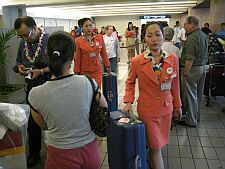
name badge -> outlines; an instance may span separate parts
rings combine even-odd
[[[166,83],[161,83],[161,90],[170,90],[171,88],[171,82],[164,82]]]
[[[89,55],[91,56],[89,57],[95,57],[96,55],[96,53],[95,52],[91,52]]]

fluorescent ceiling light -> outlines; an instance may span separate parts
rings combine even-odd
[[[129,6],[131,7],[125,7],[109,8],[92,8],[92,7],[81,9],[75,9],[77,8],[66,10],[63,7],[62,10],[66,11],[93,11],[100,10],[104,11],[111,10],[128,10],[126,11],[133,9],[131,10],[136,9],[144,10],[151,9],[177,9],[184,8],[186,9],[191,6],[160,6],[156,7],[148,6],[143,6],[139,7],[133,6],[134,7]]]
[[[182,12],[152,12],[154,13],[150,12],[146,12],[140,13],[142,12],[139,12],[135,13],[124,13],[119,15],[123,16],[130,15],[128,16],[133,15],[154,15],[158,14],[159,15],[171,14],[184,13]],[[95,14],[97,15],[92,15],[93,17],[100,16],[115,16],[115,14]]]
[[[122,11],[117,10],[119,11],[103,11],[105,12],[98,10],[100,11],[86,12],[84,13],[92,15],[91,14],[93,15],[96,14],[103,14],[112,13],[117,14],[124,13],[128,13],[128,14],[136,12],[143,13],[144,11],[144,13],[148,12],[148,11],[153,13],[154,12],[159,12],[163,13],[164,11],[167,12],[182,12],[186,11],[186,9],[180,10],[169,9],[167,10],[143,10],[145,11],[141,10],[132,10],[132,12],[128,12],[121,10]]]
[[[185,7],[181,8],[157,8],[159,9],[155,8],[151,8],[139,9],[136,8],[132,9],[132,13],[134,11],[185,11],[188,9]],[[100,13],[113,12],[124,12],[122,13],[126,12],[130,13],[131,11],[128,9],[116,9],[110,10],[100,9],[98,10],[93,10],[89,11],[91,10],[85,11],[86,10],[80,11],[73,10],[75,11],[73,12],[78,12],[91,13],[102,12]],[[74,11],[69,11],[72,12]]]
[[[94,5],[86,5],[80,6],[82,5],[74,7],[74,5],[72,6],[64,7],[60,7],[60,8],[65,9],[76,8],[76,9],[83,8],[81,9],[85,8],[96,7],[94,8],[110,7],[115,7],[128,6],[126,7],[131,6],[136,6],[136,7],[140,6],[144,6],[148,5],[151,6],[168,5],[176,5],[181,4],[185,6],[189,4],[196,5],[197,1],[180,1],[176,2],[160,2],[144,3],[131,3],[115,4],[110,4]]]
[[[46,17],[57,18],[74,19],[78,19],[83,17],[100,16],[108,16],[131,15],[142,15],[150,12],[150,14],[164,14],[181,13],[186,12],[188,8],[196,5],[198,1],[178,1],[174,2],[161,2],[139,3],[135,3],[109,4],[87,5],[80,6],[72,5],[70,4],[69,6],[65,4],[65,5],[58,6],[40,7],[33,7],[27,8],[27,14],[32,16],[39,17]]]
[[[46,8],[39,8],[34,10],[33,8],[28,8],[26,9],[27,13],[27,15],[35,17],[42,17],[46,18],[47,15],[47,18],[53,18],[70,19],[78,19],[84,17],[91,17],[91,16],[84,13],[79,12],[75,13],[63,11],[58,9],[50,8],[44,7]]]

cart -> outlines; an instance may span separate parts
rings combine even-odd
[[[225,96],[225,64],[223,63],[211,63],[213,64],[209,64],[208,67],[206,75],[204,89],[205,101],[205,105],[208,106],[209,106],[210,101],[211,97],[217,98],[215,97],[218,96]]]

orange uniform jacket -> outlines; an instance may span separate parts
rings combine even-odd
[[[134,102],[135,86],[136,78],[138,78],[139,95],[137,107],[138,114],[144,117],[159,117],[167,115],[172,112],[174,107],[181,107],[180,93],[179,76],[179,70],[178,63],[179,65],[178,57],[175,55],[166,53],[164,60],[163,69],[160,80],[158,80],[153,70],[152,65],[149,58],[144,57],[145,52],[132,59],[131,65],[127,81],[126,80],[126,85],[124,98],[124,102]],[[161,90],[161,83],[165,82],[165,80],[171,82],[171,90]]]
[[[92,48],[88,40],[85,39],[83,35],[77,38],[76,39],[76,51],[75,58],[74,71],[75,73],[86,74],[90,75],[91,77],[95,79],[99,87],[101,86],[102,72],[102,66],[100,57],[101,57],[105,67],[110,67],[110,63],[107,54],[103,38],[103,36],[99,34],[95,34],[94,37],[94,45]]]

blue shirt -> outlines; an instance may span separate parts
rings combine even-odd
[[[223,29],[222,29],[218,31],[217,34],[218,36],[224,40],[225,40],[225,30]]]

